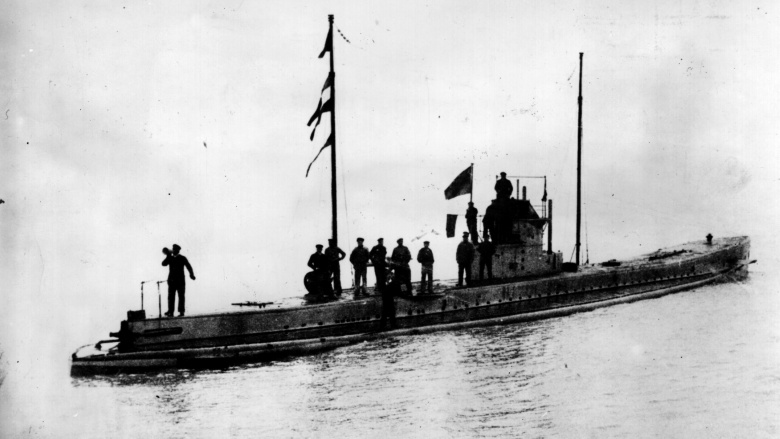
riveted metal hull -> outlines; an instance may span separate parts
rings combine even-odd
[[[104,373],[178,367],[219,367],[229,364],[266,360],[291,355],[301,355],[374,339],[420,333],[528,321],[571,314],[606,306],[657,297],[715,282],[737,280],[747,276],[750,242],[746,236],[715,240],[711,245],[701,242],[690,243],[662,250],[663,257],[647,255],[623,262],[617,267],[589,266],[575,273],[562,273],[536,278],[460,288],[440,284],[434,296],[395,298],[396,328],[383,331],[381,323],[381,296],[312,305],[304,305],[254,311],[208,314],[169,319],[149,319],[122,323],[128,332],[120,348],[109,352],[82,350],[73,354],[72,374]]]

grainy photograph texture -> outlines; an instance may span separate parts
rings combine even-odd
[[[372,2],[228,1],[125,2],[0,0],[0,431],[0,436],[13,438],[416,437],[424,438],[587,437],[777,437],[780,433],[780,300],[776,224],[780,224],[778,131],[780,75],[780,9],[772,2],[661,1],[652,3],[495,1]]]

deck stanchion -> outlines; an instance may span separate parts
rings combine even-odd
[[[161,308],[161,299],[160,284],[166,281],[157,281],[158,293],[158,318],[160,318],[162,317]]]

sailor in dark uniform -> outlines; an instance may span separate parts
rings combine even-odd
[[[327,268],[327,260],[324,254],[322,253],[323,245],[317,243],[316,248],[316,252],[311,255],[308,261],[307,266],[311,268],[313,271],[322,270]]]
[[[353,249],[350,256],[350,261],[353,265],[355,276],[355,297],[361,294],[368,295],[366,282],[367,274],[367,265],[369,261],[369,252],[367,248],[363,246],[364,239],[359,237],[357,241],[358,246]]]
[[[387,274],[387,280],[386,285],[382,290],[382,310],[380,322],[381,329],[396,329],[396,316],[395,297],[401,294],[401,284],[402,280],[390,270]]]
[[[412,258],[409,249],[403,245],[403,238],[397,239],[398,246],[393,249],[391,260],[394,266],[395,276],[399,281],[407,287],[407,294],[412,295],[411,277],[411,273],[409,265],[409,262]]]
[[[420,293],[424,293],[426,288],[426,276],[428,281],[427,286],[428,293],[433,294],[433,272],[434,256],[432,251],[429,247],[429,241],[424,241],[424,247],[420,249],[417,256],[417,261],[422,265],[421,270]]]
[[[387,251],[383,244],[383,238],[378,238],[378,244],[372,248],[369,254],[372,263],[374,267],[377,285],[376,286],[377,290],[381,291],[385,285],[387,276],[386,271],[387,266],[386,259]]]
[[[456,260],[458,264],[458,287],[463,286],[463,277],[464,271],[466,276],[466,285],[471,285],[471,265],[473,261],[475,252],[474,247],[468,238],[470,233],[464,231],[463,236],[463,241],[458,245],[456,253]]]
[[[487,268],[488,278],[491,281],[493,277],[492,270],[492,259],[495,252],[495,245],[491,241],[486,238],[483,242],[479,244],[478,249],[480,255],[479,258],[479,279],[483,280],[484,273],[484,269]]]
[[[169,317],[173,316],[176,295],[178,291],[179,303],[178,308],[179,316],[184,316],[185,310],[185,281],[184,268],[186,267],[190,274],[192,280],[196,279],[192,268],[187,258],[179,253],[181,248],[178,244],[174,244],[171,251],[165,247],[162,252],[167,256],[162,262],[162,266],[169,266],[168,287],[168,311],[164,314]]]
[[[478,243],[477,222],[478,213],[478,209],[474,207],[473,201],[468,203],[469,206],[465,214],[467,226],[471,235],[472,241],[475,245]]]
[[[513,186],[511,182],[506,177],[506,172],[500,172],[501,177],[496,183],[494,187],[498,198],[502,198],[509,199],[513,192]]]
[[[328,239],[329,247],[323,252],[328,261],[328,268],[329,272],[333,277],[333,289],[337,295],[342,295],[342,288],[340,280],[340,266],[339,262],[346,257],[346,253],[337,246],[334,239]]]
[[[324,295],[327,293],[331,293],[328,272],[328,261],[326,256],[322,253],[323,245],[317,243],[316,248],[316,252],[311,255],[307,264],[313,271],[314,275],[314,283],[317,294]]]

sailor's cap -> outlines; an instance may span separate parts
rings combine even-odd
[[[399,238],[397,241],[397,243],[399,243],[403,242],[403,238]]]
[[[173,246],[171,246],[175,249],[179,249],[180,251],[181,247],[177,244],[173,244]]]
[[[323,245],[321,244],[316,244],[315,247],[319,249],[323,248]]]
[[[365,240],[361,237],[358,237],[357,240],[358,242],[362,242]]]
[[[469,232],[463,232],[463,237],[467,237],[469,236]]]

